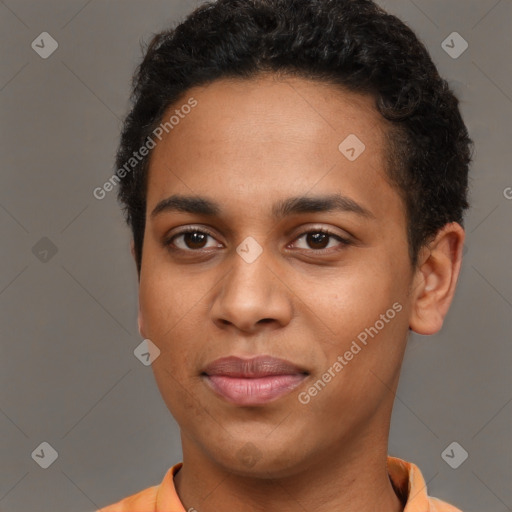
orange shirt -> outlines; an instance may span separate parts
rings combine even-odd
[[[389,474],[394,486],[407,501],[403,512],[462,512],[457,508],[436,498],[428,496],[425,482],[420,470],[416,465],[394,457],[389,456],[387,461]],[[160,484],[146,489],[127,497],[116,503],[101,509],[96,512],[186,512],[176,492],[173,477],[182,466],[179,462],[167,471],[163,480]]]

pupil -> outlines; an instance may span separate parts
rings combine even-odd
[[[184,234],[185,241],[186,245],[190,248],[201,248],[202,246],[201,244],[205,242],[206,236],[205,234],[196,232],[190,232]]]
[[[320,244],[322,247],[319,248],[324,248],[329,244],[327,243],[323,243],[321,242],[326,242],[328,238],[328,235],[324,233],[315,233],[313,234],[308,234],[307,237],[308,237],[307,242],[310,244],[311,240],[313,245],[318,244],[316,245]]]

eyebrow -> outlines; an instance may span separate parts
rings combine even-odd
[[[324,196],[302,196],[292,197],[279,201],[273,205],[271,212],[274,219],[280,219],[294,214],[298,214],[320,212],[332,212],[336,211],[354,213],[362,217],[369,219],[375,219],[375,215],[369,210],[350,198],[339,194],[332,194]],[[197,196],[173,195],[160,201],[153,210],[150,215],[151,219],[164,212],[181,212],[212,217],[219,217],[222,213],[222,209],[219,204],[205,197]]]

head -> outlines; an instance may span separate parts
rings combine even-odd
[[[125,169],[118,193],[133,235],[132,250],[139,278],[139,329],[162,350],[152,368],[165,401],[179,423],[187,446],[234,471],[289,474],[307,463],[314,464],[350,440],[385,437],[408,331],[431,335],[440,329],[451,302],[460,268],[471,143],[453,92],[439,75],[424,46],[407,26],[369,0],[220,0],[199,6],[183,23],[154,37],[134,78],[133,107],[126,120],[116,163],[118,169]],[[204,369],[213,360],[233,354],[242,357],[266,354],[293,362],[306,377],[295,392],[258,406],[238,406],[218,396],[204,383]],[[258,464],[247,466],[239,456],[249,443],[258,452]],[[184,226],[196,233],[182,234]]]

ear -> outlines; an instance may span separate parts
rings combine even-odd
[[[465,236],[464,230],[460,224],[452,222],[440,229],[432,242],[422,248],[419,253],[418,264],[413,283],[413,293],[409,328],[418,334],[427,335],[435,334],[440,331],[454,295],[462,261],[462,253]]]

